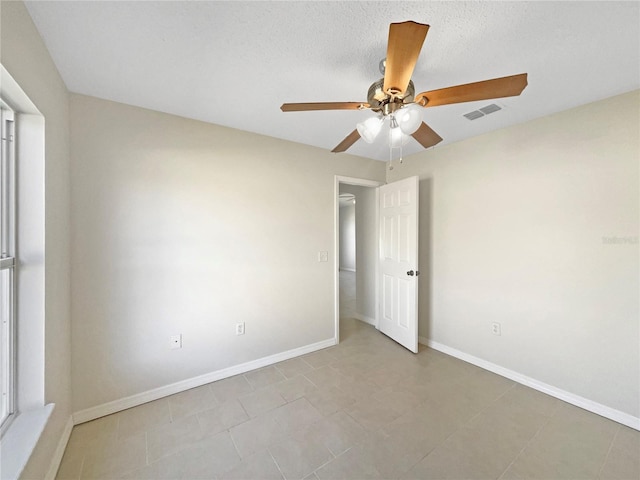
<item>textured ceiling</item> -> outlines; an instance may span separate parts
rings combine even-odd
[[[365,101],[369,85],[380,77],[378,62],[385,57],[389,23],[410,20],[431,25],[413,77],[417,92],[526,72],[530,83],[521,96],[495,101],[503,110],[471,122],[461,115],[493,102],[486,101],[424,109],[425,121],[445,139],[441,145],[640,88],[640,2],[632,2],[280,2],[208,1],[154,2],[45,1],[26,4],[69,90],[76,92],[324,148],[330,150],[355,128],[355,123],[373,114],[366,111],[345,111],[282,113],[279,108],[283,102]],[[388,161],[389,151],[380,137],[373,145],[358,141],[348,153]],[[422,149],[413,139],[404,148],[404,156]]]

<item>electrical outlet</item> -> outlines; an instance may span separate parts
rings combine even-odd
[[[176,335],[172,335],[170,338],[170,349],[178,349],[182,348],[182,337],[181,333]]]
[[[318,252],[318,262],[328,262],[328,252],[326,251],[322,251]]]
[[[492,324],[492,333],[495,335],[500,336],[501,334],[501,327],[500,323],[495,322],[493,323]]]
[[[245,333],[245,323],[243,322],[236,324],[236,335],[244,335]]]

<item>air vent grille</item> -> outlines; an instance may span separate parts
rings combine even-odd
[[[473,111],[463,115],[465,117],[470,120],[474,120],[484,116],[485,115],[481,112],[477,110],[475,111]]]
[[[462,115],[469,120],[475,120],[484,116],[495,112],[501,110],[501,107],[496,104],[491,104],[469,113]]]
[[[486,115],[501,110],[501,109],[502,108],[495,104],[491,104],[480,109],[480,111]]]

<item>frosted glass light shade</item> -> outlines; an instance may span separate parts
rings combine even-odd
[[[401,109],[400,111],[395,114],[399,127],[405,135],[410,135],[415,133],[422,123],[422,107],[411,105]]]
[[[371,117],[364,121],[357,124],[357,130],[361,138],[367,143],[372,143],[380,132],[382,125],[382,120],[377,117]]]
[[[404,145],[409,141],[409,137],[402,132],[401,128],[391,128],[389,132],[389,144],[391,148],[398,148]]]

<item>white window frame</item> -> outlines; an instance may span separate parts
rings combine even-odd
[[[45,118],[16,81],[0,62],[0,96],[14,112],[15,173],[15,300],[14,304],[15,346],[13,353],[15,374],[14,383],[14,416],[0,439],[0,468],[2,479],[18,479],[32,454],[55,406],[52,402],[46,405],[45,392],[45,192]],[[58,465],[52,465],[46,478],[53,478]]]
[[[0,382],[0,437],[4,434],[14,417],[16,400],[15,381],[16,376],[15,345],[15,338],[16,260],[16,237],[15,228],[16,206],[15,143],[15,119],[13,110],[0,98],[0,128],[1,134],[0,179],[0,247],[0,280],[0,297],[2,301],[0,305],[0,365],[2,382]]]

